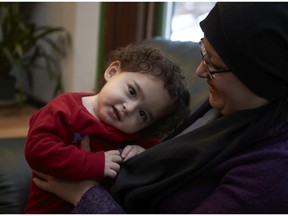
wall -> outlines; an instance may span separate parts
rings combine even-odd
[[[95,87],[96,81],[97,55],[98,45],[100,2],[40,2],[35,4],[33,18],[39,25],[63,26],[71,33],[72,39],[72,48],[69,54],[63,63],[63,83],[65,92],[74,92],[79,91],[92,92]],[[45,74],[34,73],[34,77],[37,81],[34,86],[32,96],[41,101],[47,102],[53,98],[53,84]]]

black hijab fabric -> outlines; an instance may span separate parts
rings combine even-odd
[[[206,125],[184,135],[166,141],[136,156],[125,162],[111,190],[112,195],[117,202],[129,213],[158,213],[157,206],[161,200],[183,186],[188,183],[192,183],[195,178],[208,169],[218,164],[232,155],[254,144],[263,138],[262,136],[268,133],[266,129],[270,127],[280,119],[287,119],[288,101],[288,97],[259,108],[238,112],[225,116],[221,117]],[[201,117],[202,116],[194,116],[195,119],[190,119],[191,122]],[[200,109],[206,109],[210,106],[204,106]]]
[[[166,141],[126,161],[123,166],[114,184],[111,189],[112,196],[122,205],[124,209],[130,213],[158,213],[157,206],[165,197],[170,195],[186,184],[192,184],[197,177],[208,170],[212,167],[222,162],[228,158],[254,145],[267,136],[269,128],[281,121],[287,120],[288,100],[287,93],[281,91],[286,88],[282,81],[286,83],[288,76],[288,70],[283,73],[278,71],[278,65],[274,77],[272,68],[277,63],[273,60],[270,66],[271,70],[267,71],[256,84],[255,90],[267,98],[273,98],[272,102],[260,108],[240,111],[218,118],[210,123],[185,134]],[[229,3],[223,3],[219,6],[218,2],[216,6],[208,16],[210,21],[225,16],[232,25],[239,16],[245,16],[248,9],[244,7],[240,7],[241,3],[232,3],[236,5],[228,8]],[[207,101],[204,106],[200,107],[198,111],[187,120],[186,125],[190,125],[211,108]],[[258,82],[262,81],[267,84],[267,88],[270,80],[273,88],[275,83],[279,81],[281,88],[273,89],[271,94],[267,93],[262,84],[258,86]],[[254,81],[255,76],[261,74],[264,67],[257,67],[248,73],[252,76],[251,81]],[[260,15],[262,19],[270,23],[270,18],[259,14],[267,9],[260,9],[255,11],[255,17]],[[249,77],[246,73],[241,80],[246,80],[247,87],[250,87]],[[228,66],[234,69],[232,62],[239,61],[231,57]],[[209,31],[208,28],[215,28],[206,22],[205,34]],[[235,17],[232,10],[236,12],[239,8],[244,10]],[[283,52],[283,58],[288,59],[288,54]],[[213,33],[207,38],[212,42]],[[235,70],[241,68],[237,62]],[[278,16],[278,12],[274,10],[275,16]],[[278,22],[275,22],[275,28],[277,29]],[[272,40],[267,38],[267,44]],[[271,20],[270,27],[275,20]],[[249,35],[254,32],[250,29]],[[234,40],[235,35],[229,39]],[[288,35],[283,32],[283,37]],[[277,52],[273,54],[279,57]],[[225,14],[223,13],[228,13],[231,17]],[[274,99],[275,95],[279,99]],[[223,24],[219,21],[218,25]],[[280,23],[279,28],[283,27]],[[245,65],[245,61],[241,64]]]
[[[251,90],[258,96],[271,100],[276,100],[288,94],[288,65],[287,61],[288,51],[288,2],[260,2],[254,3],[250,2],[230,3],[225,3],[217,3],[206,18],[200,24],[205,36],[223,60],[237,77]]]

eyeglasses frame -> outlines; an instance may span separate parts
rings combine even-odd
[[[203,43],[203,38],[201,38],[198,45],[199,47],[200,53],[202,60],[203,63],[208,72],[209,76],[213,79],[214,79],[214,76],[212,75],[219,73],[231,72],[231,69],[227,68],[223,69],[210,70],[209,65],[205,59],[206,55],[206,50]]]

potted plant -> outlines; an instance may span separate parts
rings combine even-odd
[[[54,92],[55,95],[62,91],[60,60],[65,57],[67,49],[70,44],[70,34],[62,27],[38,26],[32,20],[24,14],[20,5],[26,3],[14,2],[0,2],[0,101],[4,102],[6,100],[14,100],[16,91],[18,92],[18,97],[20,94],[20,102],[23,102],[23,95],[25,95],[25,84],[20,82],[24,79],[27,81],[31,89],[33,85],[32,72],[34,69],[42,70],[48,73],[50,77],[56,80],[56,84]]]

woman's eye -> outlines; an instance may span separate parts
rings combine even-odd
[[[207,67],[209,67],[210,70],[215,70],[220,69],[216,67],[218,66],[213,65],[211,62],[206,59],[204,59],[204,61]]]
[[[132,96],[136,96],[136,91],[133,87],[129,87],[128,90],[130,95]]]
[[[221,68],[219,67],[214,65],[208,61],[206,61],[206,65],[208,66],[210,70],[217,70]]]
[[[146,121],[147,119],[147,115],[142,109],[141,111],[140,109],[139,114],[143,121]]]
[[[209,69],[212,68],[210,69],[214,69],[214,67],[209,61],[205,60],[204,61],[207,67],[209,67]]]
[[[204,58],[203,60],[206,65],[210,65],[209,61],[206,61],[208,60]]]

